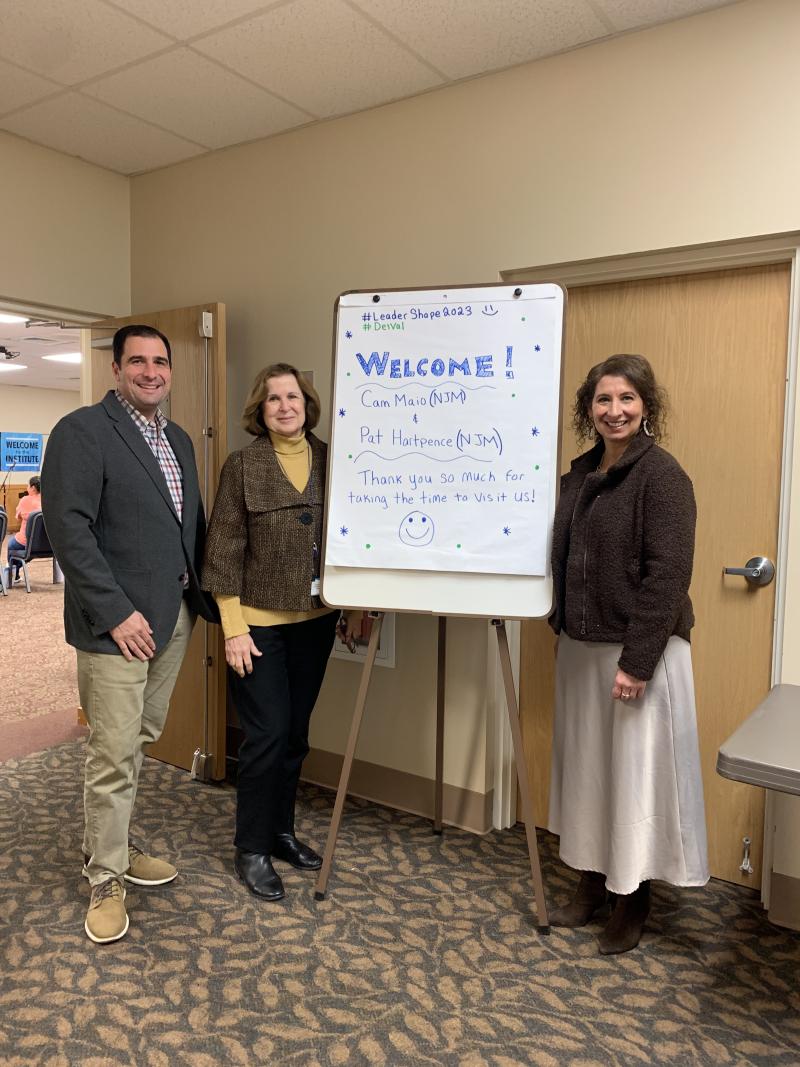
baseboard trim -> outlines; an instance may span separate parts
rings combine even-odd
[[[768,917],[771,923],[794,930],[800,931],[800,879],[779,873],[773,871],[770,880],[770,891]]]
[[[428,778],[355,759],[353,763],[348,792],[353,795],[386,806],[432,819],[434,814],[434,781]],[[492,827],[493,793],[482,794],[445,783],[443,787],[443,822],[479,834],[487,833]],[[332,789],[337,789],[343,759],[343,755],[313,748],[303,764],[302,776],[303,780]]]

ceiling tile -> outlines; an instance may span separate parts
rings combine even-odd
[[[606,36],[610,29],[583,0],[431,0],[353,0],[361,9],[372,16],[407,45],[451,78],[462,78],[522,63],[580,45],[594,38]]]
[[[117,111],[77,93],[68,93],[61,97],[36,105],[14,114],[0,123],[3,128],[35,142],[124,174],[130,174],[171,164],[204,152],[203,148]]]
[[[170,39],[97,0],[2,0],[2,32],[0,36],[0,56],[65,85],[71,85],[138,59],[173,43]]]
[[[213,30],[238,18],[274,5],[266,0],[167,0],[113,0],[114,5],[127,11],[160,30],[182,40]]]
[[[80,350],[80,335],[78,330],[39,325],[29,328],[23,322],[18,324],[0,324],[0,344],[20,354],[16,363],[27,367],[27,369],[5,374],[0,381],[0,386],[11,386],[56,389],[78,390],[80,383],[80,365],[64,364],[42,359],[44,355]]]
[[[655,5],[652,0],[592,0],[596,7],[606,15],[617,31],[629,30],[677,19],[734,3],[739,0],[661,0]]]
[[[311,116],[294,108],[207,59],[187,49],[180,49],[134,66],[84,87],[83,92],[209,147],[217,148],[270,135],[308,121]]]
[[[36,75],[32,74],[0,59],[0,115],[16,109],[56,92],[61,91],[61,87]]]
[[[443,82],[440,77],[341,0],[297,0],[194,43],[194,48],[215,58],[319,117],[349,113],[424,91]]]

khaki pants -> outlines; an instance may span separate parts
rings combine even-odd
[[[121,655],[77,651],[78,681],[81,704],[89,724],[84,791],[85,823],[83,851],[89,859],[84,871],[93,886],[112,876],[121,877],[129,866],[128,853],[129,827],[145,745],[155,742],[161,735],[167,716],[169,702],[192,631],[194,617],[183,601],[172,637],[165,647],[149,661],[128,661]]]

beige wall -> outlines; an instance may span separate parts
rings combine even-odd
[[[108,314],[126,314],[130,303],[130,210],[128,178],[0,132],[0,201],[3,205],[3,246],[0,258],[0,300],[12,300],[44,307]]]
[[[366,713],[360,734],[357,755],[363,761],[410,772],[433,779],[435,768],[437,625],[435,618],[399,614],[396,618],[396,669],[376,667],[373,672]],[[448,621],[447,709],[444,780],[483,793],[492,786],[486,783],[486,754],[483,718],[485,694],[474,679],[486,676],[486,625],[459,618]],[[342,752],[346,726],[351,716],[361,675],[360,666],[333,659],[329,667],[319,711],[314,717],[312,744],[325,751]]]
[[[341,290],[496,280],[500,270],[800,230],[800,104],[796,44],[800,37],[800,6],[793,0],[746,0],[741,4],[587,48],[390,106],[188,162],[131,181],[133,310],[218,300],[228,303],[230,417],[236,419],[251,376],[262,364],[280,357],[312,368],[327,404],[333,301]],[[404,621],[398,632],[398,669],[379,672],[369,709],[382,725],[365,726],[363,746],[373,761],[426,774],[430,770],[434,683],[434,628],[431,620]],[[449,732],[446,780],[481,790],[489,760],[482,723],[485,670],[485,624],[465,621],[451,652],[452,693],[448,710],[459,726]],[[341,749],[350,709],[340,690],[346,667],[333,665],[314,729],[314,744]],[[800,575],[789,590],[793,623],[786,640],[800,641]]]
[[[80,406],[79,392],[75,391],[15,386],[0,384],[0,426],[4,431],[11,430],[23,432],[48,434],[54,425],[62,416]]]
[[[45,448],[48,435],[57,421],[64,415],[80,406],[79,393],[74,391],[0,385],[0,430],[18,432],[43,434]],[[33,472],[12,473],[9,479],[9,484],[26,485]]]
[[[783,656],[780,681],[794,685],[800,685],[800,568],[800,449],[800,389],[795,398],[795,438],[792,465],[793,474],[790,501],[790,521],[788,535],[790,550],[787,572],[787,598],[784,622]],[[772,800],[772,816],[776,831],[773,844],[772,865],[774,871],[800,881],[800,797],[786,794],[774,793]],[[795,913],[795,919],[800,924],[800,915]],[[795,308],[795,314],[800,316],[800,308]]]

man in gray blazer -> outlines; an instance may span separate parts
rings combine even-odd
[[[158,410],[171,386],[171,350],[166,336],[149,326],[128,325],[114,334],[112,367],[117,386],[97,404],[74,411],[59,421],[49,438],[41,476],[46,530],[65,578],[65,636],[76,649],[81,704],[89,724],[84,793],[85,819],[83,872],[91,884],[91,899],[84,928],[91,941],[103,943],[120,939],[128,930],[124,882],[153,886],[171,882],[179,873],[169,861],[148,856],[129,841],[129,826],[145,745],[156,741],[164,728],[169,701],[197,614],[212,617],[197,580],[204,548],[205,522],[192,443],[187,434]]]

